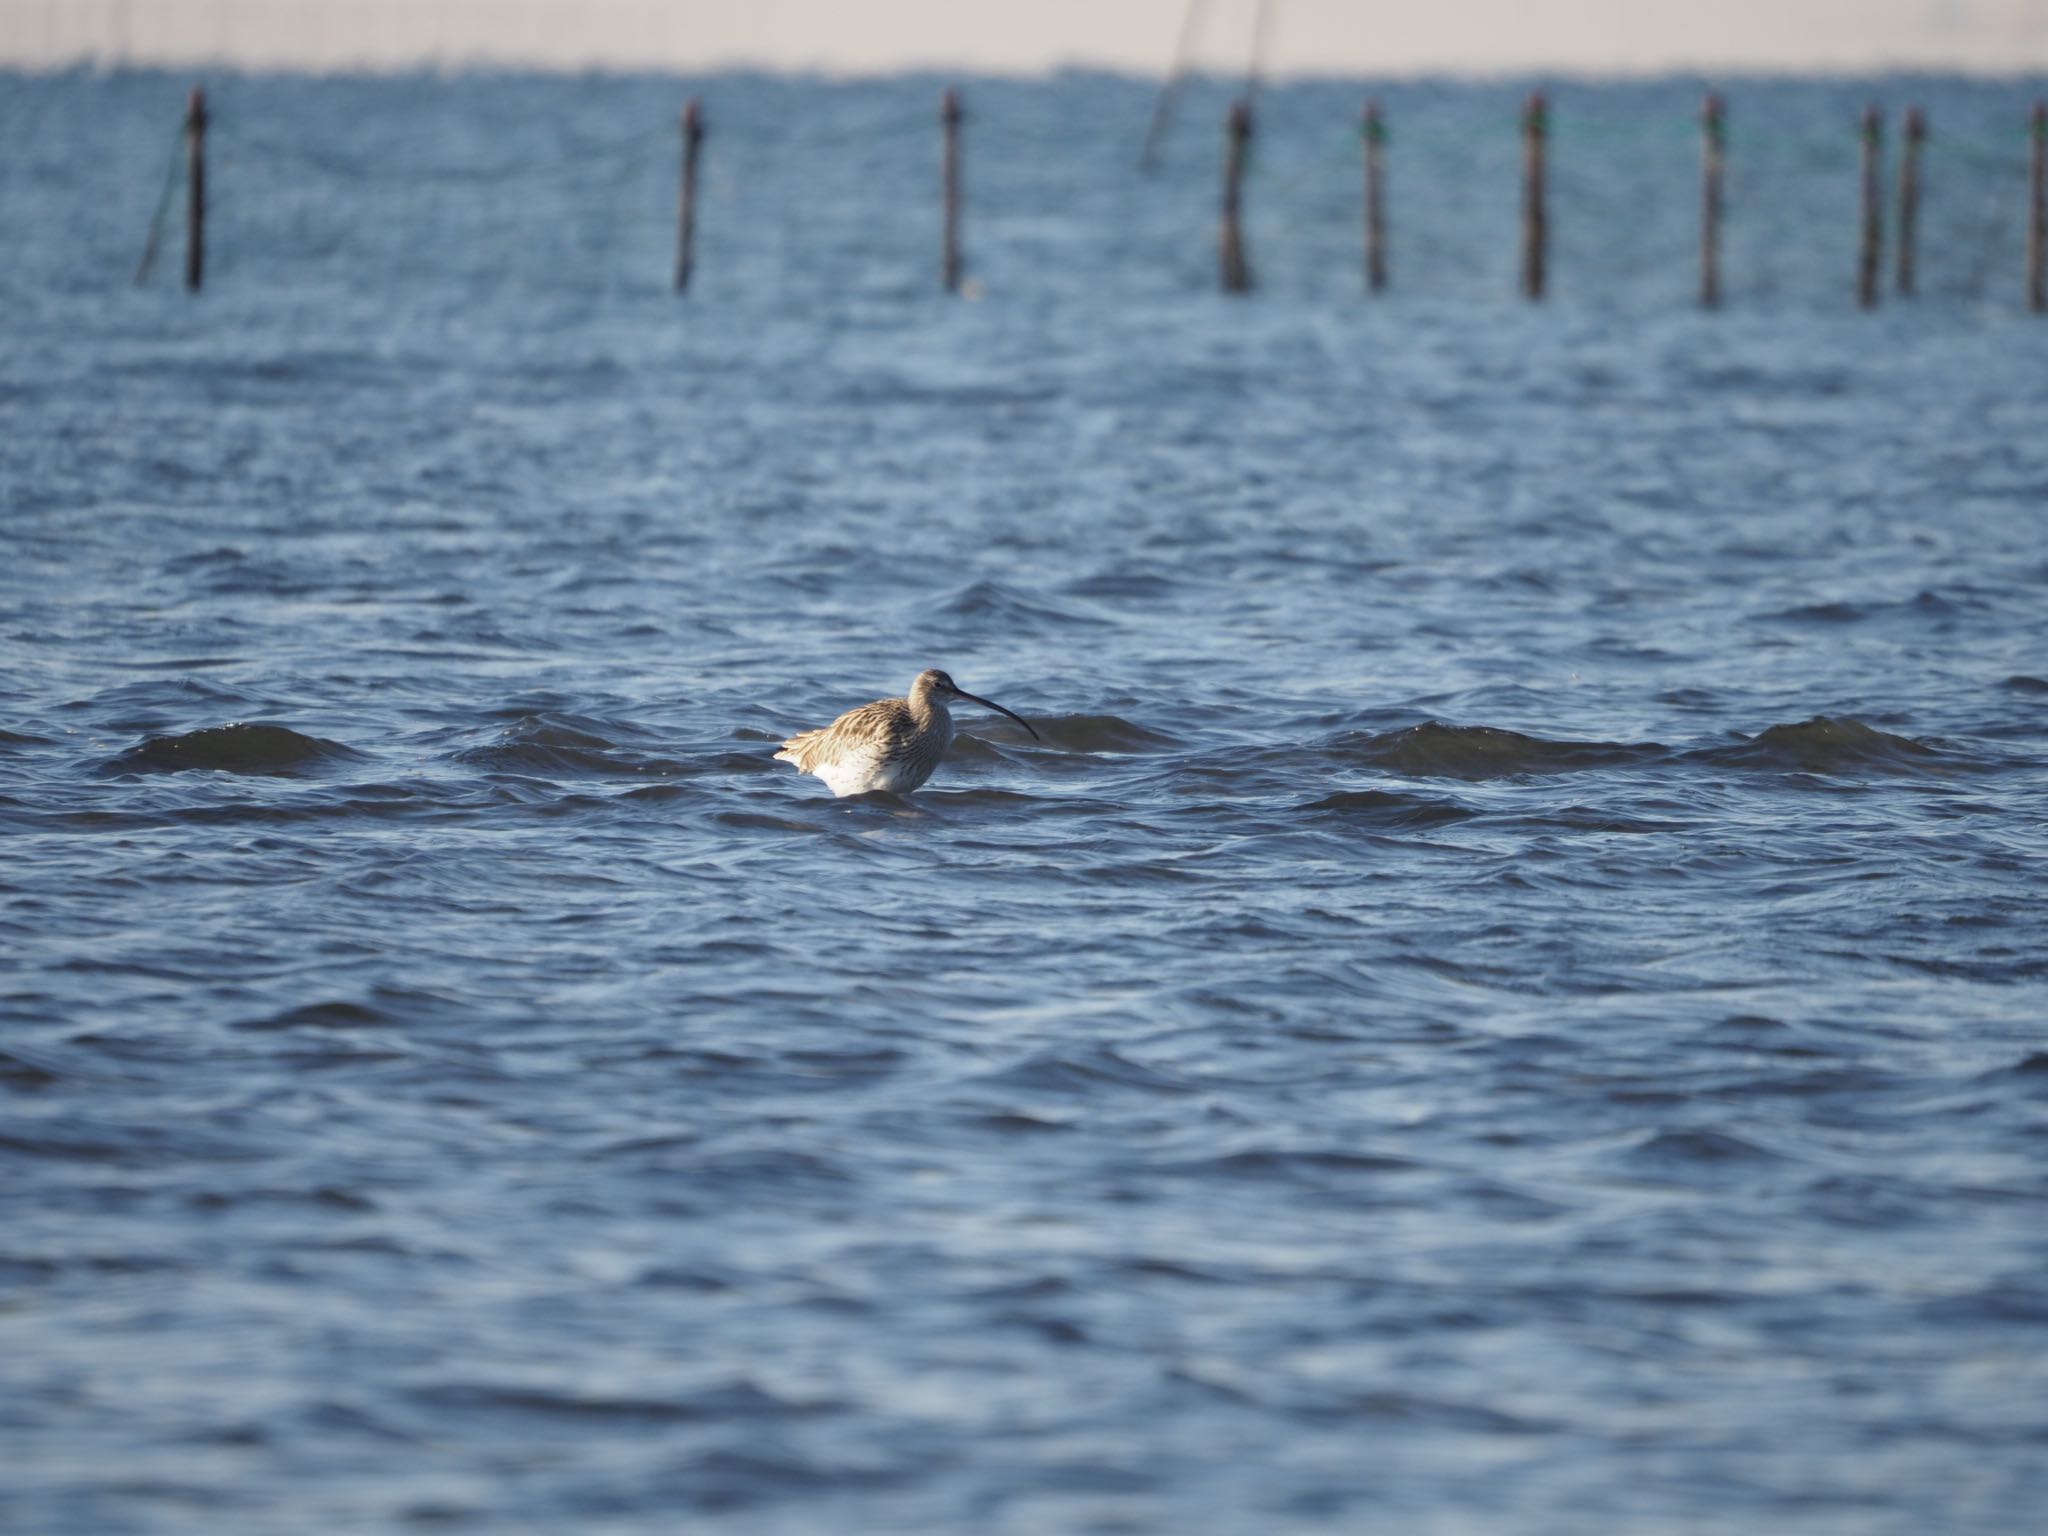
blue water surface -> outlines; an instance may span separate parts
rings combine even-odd
[[[1386,85],[1393,287],[1362,292],[1357,84],[1267,90],[1247,197],[1255,296],[1214,293],[1222,82],[1191,85],[1153,177],[1135,169],[1153,85],[1099,76],[966,83],[969,293],[938,293],[938,79],[214,78],[207,289],[181,293],[180,77],[8,76],[0,135],[0,1528],[43,1536],[165,1531],[1489,1533],[2020,1532],[2048,1500],[2048,408],[2048,323],[2024,313],[2025,82],[1720,82],[1731,108],[1725,308],[1697,308],[1698,81],[1553,83],[1551,298],[1515,297],[1521,82]],[[935,665],[1035,724],[965,710],[952,760],[916,796],[837,800],[772,752]],[[1857,117],[1866,98],[1930,110],[1917,298],[1856,309]],[[692,291],[671,293],[680,101],[700,94],[711,126]],[[160,200],[160,254],[132,283]]]

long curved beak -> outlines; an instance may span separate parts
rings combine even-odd
[[[960,698],[973,702],[1008,717],[1025,728],[1034,740],[1043,740],[1030,723],[1006,708],[986,699],[961,690],[956,690]]]

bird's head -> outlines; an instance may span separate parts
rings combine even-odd
[[[944,670],[928,669],[918,676],[911,692],[911,699],[942,707],[954,701],[970,702],[1004,715],[1020,724],[1035,740],[1042,739],[1031,725],[1013,712],[989,700],[960,689]]]

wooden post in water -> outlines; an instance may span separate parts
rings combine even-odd
[[[678,210],[678,232],[674,279],[675,291],[680,294],[687,290],[693,272],[695,213],[700,148],[705,132],[699,100],[693,97],[687,102],[680,119],[682,143],[681,175]]]
[[[1234,294],[1250,293],[1254,285],[1243,239],[1242,222],[1242,184],[1253,127],[1250,101],[1241,97],[1232,103],[1226,119],[1226,149],[1219,248],[1221,285],[1224,292]]]
[[[1385,132],[1378,102],[1370,99],[1364,105],[1362,121],[1364,164],[1365,272],[1368,291],[1377,294],[1387,287],[1387,270],[1383,164]]]
[[[1522,291],[1530,301],[1541,301],[1545,293],[1547,254],[1547,220],[1545,170],[1545,152],[1547,132],[1547,101],[1539,91],[1528,98],[1522,120],[1524,178],[1522,260]]]
[[[1720,262],[1720,231],[1723,208],[1723,187],[1725,152],[1725,117],[1723,99],[1716,93],[1709,93],[1704,100],[1702,112],[1703,147],[1702,217],[1700,243],[1700,302],[1704,308],[1717,308],[1721,300]]]
[[[1896,291],[1903,296],[1910,296],[1915,292],[1917,227],[1920,186],[1921,149],[1928,132],[1925,114],[1918,106],[1908,108],[1903,121],[1901,159],[1898,192],[1899,201],[1896,270]]]
[[[942,251],[942,286],[947,293],[959,293],[962,281],[960,135],[963,111],[957,89],[949,87],[942,94],[940,113],[943,142],[942,176],[943,218]]]
[[[2029,177],[2030,188],[2027,251],[2027,289],[2029,310],[2036,314],[2048,312],[2048,102],[2036,101],[2030,119],[2031,151]]]
[[[1861,175],[1862,203],[1857,292],[1859,305],[1866,310],[1878,305],[1882,241],[1882,114],[1875,104],[1865,109],[1861,129]]]
[[[204,89],[195,87],[190,94],[185,125],[188,169],[187,242],[185,286],[189,292],[198,292],[203,286],[205,258],[206,169],[205,142],[208,120]]]

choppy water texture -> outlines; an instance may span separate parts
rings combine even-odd
[[[1513,300],[1514,85],[1391,91],[1395,291],[1359,294],[1353,88],[1294,88],[1267,97],[1250,200],[1256,299],[1211,293],[1216,88],[1193,91],[1157,179],[1131,172],[1150,97],[1143,82],[970,83],[969,234],[981,302],[935,295],[935,82],[713,81],[698,289],[666,292],[678,81],[216,81],[215,281],[201,300],[128,284],[182,106],[182,80],[80,76],[7,83],[0,559],[0,1526],[29,1534],[145,1531],[2016,1532],[2048,1498],[2048,1038],[2042,914],[2048,683],[2048,329],[2018,311],[2023,89],[1950,83],[1736,86],[1727,312],[1692,309],[1693,84],[1560,90],[1554,302]],[[932,664],[1034,720],[1045,742],[971,711],[953,761],[915,798],[838,801],[769,754]],[[1912,92],[1934,112],[1919,302],[1852,312],[1855,109]]]

